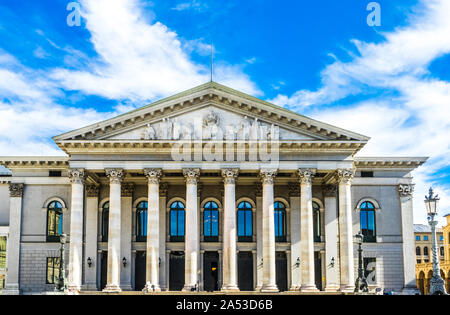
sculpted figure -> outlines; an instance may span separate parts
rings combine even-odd
[[[144,129],[141,135],[141,140],[156,140],[156,134],[155,130],[152,126],[151,124],[148,124],[146,129]]]
[[[181,138],[184,140],[192,140],[193,131],[193,127],[191,123],[187,123],[181,127]]]
[[[249,139],[250,130],[250,126],[251,126],[247,116],[246,116],[242,118],[238,125],[238,140],[245,140]]]
[[[220,127],[220,120],[217,114],[215,113],[211,110],[204,116],[203,121],[203,139],[206,140],[223,140],[223,132],[221,128]]]
[[[257,117],[251,127],[250,132],[250,140],[256,141],[257,140],[260,138],[259,131],[260,133],[260,127]]]

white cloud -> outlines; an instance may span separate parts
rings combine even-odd
[[[279,95],[272,101],[278,104],[328,122],[373,137],[361,155],[431,156],[432,158],[426,165],[415,172],[416,191],[415,206],[416,223],[425,221],[423,198],[431,184],[441,193],[443,214],[450,211],[450,185],[442,184],[431,175],[449,164],[448,156],[450,152],[450,117],[449,113],[450,99],[450,83],[443,80],[429,78],[428,67],[432,61],[450,52],[450,20],[447,15],[450,10],[450,2],[446,0],[423,0],[416,13],[409,18],[409,26],[399,28],[392,32],[384,34],[385,40],[381,43],[366,43],[356,40],[352,41],[360,54],[347,63],[336,60],[322,71],[322,85],[317,91],[301,90],[291,96]],[[365,101],[339,108],[321,106],[342,100],[347,96],[359,94],[368,89],[393,91],[394,97],[382,95]]]
[[[207,4],[202,2],[203,1],[195,0],[191,0],[191,1],[179,3],[174,8],[173,6],[172,10],[179,11],[183,11],[192,9],[198,11],[203,11],[208,8],[208,5]]]
[[[134,0],[83,0],[81,2],[87,29],[92,35],[91,40],[98,55],[97,60],[91,60],[86,70],[73,71],[65,69],[58,69],[52,72],[52,77],[63,85],[66,89],[79,91],[112,99],[130,99],[136,102],[152,100],[185,90],[209,81],[209,67],[194,63],[188,54],[183,48],[182,42],[177,34],[159,22],[151,23],[144,14],[141,8],[141,2]],[[243,84],[244,91],[256,95],[259,91],[254,84],[238,67],[228,66],[233,71],[228,74],[219,74],[216,78],[226,77],[224,83]],[[204,50],[206,46],[196,42],[196,49]]]

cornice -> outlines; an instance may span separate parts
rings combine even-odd
[[[1,165],[9,169],[25,168],[40,169],[69,169],[69,157],[0,157],[0,165]]]
[[[252,115],[264,119],[268,119],[282,126],[289,126],[301,132],[330,140],[350,140],[367,141],[371,138],[353,132],[317,121],[235,90],[219,84],[211,82],[153,103],[138,109],[105,121],[54,137],[53,140],[58,143],[64,140],[99,139],[115,133],[128,131],[131,127],[139,127],[151,122],[155,122],[165,117],[176,114],[184,110],[191,109],[202,106],[206,104],[211,104],[223,106],[231,110],[238,110],[248,115]]]
[[[386,158],[382,157],[362,157],[358,158],[355,158],[354,163],[356,169],[372,169],[376,168],[383,169],[407,169],[412,170],[417,168],[423,165],[429,159],[426,157],[390,157]]]
[[[64,151],[69,154],[79,154],[83,153],[94,154],[123,154],[124,152],[131,153],[150,153],[167,154],[172,152],[173,145],[180,142],[173,140],[88,140],[68,140],[58,142],[58,146]],[[319,141],[297,140],[280,140],[279,145],[280,153],[294,153],[300,150],[303,152],[340,152],[354,155],[362,149],[367,142],[357,141]],[[214,141],[192,141],[192,147],[200,142],[204,145],[214,143]],[[236,145],[244,142],[248,151],[249,141],[232,141]],[[228,141],[223,141],[224,150],[227,148]],[[268,148],[270,149],[272,144],[269,141]]]

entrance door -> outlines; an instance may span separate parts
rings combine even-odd
[[[205,252],[204,255],[203,270],[204,286],[204,290],[208,292],[219,291],[219,272],[218,268],[219,264],[219,256],[218,252]]]
[[[322,265],[320,252],[315,252],[315,283],[318,290],[323,291],[322,284]]]
[[[146,252],[144,251],[138,251],[137,253],[136,251],[135,268],[135,291],[141,291],[145,288],[146,282]]]
[[[101,290],[102,290],[106,287],[107,283],[107,277],[108,257],[108,253],[107,251],[103,251],[101,255]]]
[[[276,255],[276,280],[277,286],[281,293],[288,290],[287,277],[287,257],[285,252],[277,252]]]
[[[253,274],[253,256],[252,252],[238,252],[238,284],[240,291],[254,291]]]
[[[171,252],[170,256],[169,279],[169,291],[180,291],[183,289],[185,282],[185,257],[184,252]]]

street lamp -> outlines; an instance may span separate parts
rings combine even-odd
[[[61,245],[60,250],[60,259],[59,276],[55,289],[56,292],[61,292],[66,293],[67,291],[67,285],[65,271],[65,249],[66,239],[67,235],[63,234],[61,235],[60,236],[60,241]]]
[[[363,254],[362,245],[364,238],[364,237],[360,231],[356,236],[355,234],[355,239],[358,245],[358,277],[355,283],[355,293],[361,293],[359,292],[367,293],[369,292],[368,287],[367,279],[366,279],[364,274],[363,259]]]
[[[433,274],[432,278],[430,282],[430,295],[446,295],[445,283],[440,274],[440,263],[437,255],[438,253],[436,234],[436,225],[439,223],[434,219],[438,211],[437,207],[440,199],[439,199],[438,195],[434,195],[433,189],[430,188],[428,196],[425,196],[425,203],[428,216],[428,221],[431,228],[432,238],[433,269]]]

